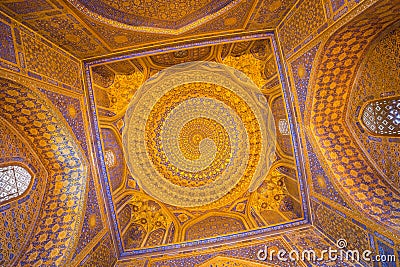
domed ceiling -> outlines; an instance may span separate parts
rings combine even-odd
[[[257,87],[244,73],[224,65],[211,62],[192,62],[187,64],[181,64],[162,71],[143,84],[135,94],[125,114],[125,125],[123,133],[123,141],[125,156],[131,173],[146,192],[161,201],[175,206],[190,207],[209,205],[214,202],[221,206],[230,202],[230,198],[223,197],[228,193],[241,195],[246,188],[253,192],[263,180],[271,165],[275,150],[275,129],[272,115],[265,98]],[[233,190],[236,186],[242,189]]]
[[[115,266],[196,266],[215,265],[256,266],[256,252],[267,246],[295,251],[330,248],[345,238],[349,249],[370,250],[374,253],[399,254],[399,141],[399,1],[381,0],[290,0],[176,1],[8,0],[0,2],[0,77],[2,88],[0,92],[0,124],[1,168],[9,160],[24,163],[34,176],[32,188],[24,197],[0,205],[2,213],[1,228],[0,265]],[[270,262],[272,266],[290,266],[276,260]],[[355,266],[339,261],[328,265]],[[312,266],[307,262],[298,262],[302,266]]]
[[[283,101],[283,89],[272,34],[246,36],[247,41],[220,44],[176,50],[171,52],[148,56],[129,55],[118,61],[112,59],[105,62],[94,62],[88,71],[92,80],[91,86],[98,111],[107,175],[103,181],[111,186],[109,192],[116,236],[127,255],[159,250],[161,245],[171,248],[170,244],[184,242],[189,246],[205,239],[215,243],[224,238],[231,239],[243,238],[250,229],[262,233],[281,227],[302,224],[306,212],[304,192],[300,191],[302,175],[298,173],[292,140],[296,140],[289,126],[290,114]]]

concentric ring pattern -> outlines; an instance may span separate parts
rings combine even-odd
[[[210,62],[192,62],[173,66],[160,72],[146,81],[134,96],[126,112],[123,139],[124,152],[131,173],[145,192],[157,199],[171,205],[185,207],[195,207],[207,205],[216,206],[225,205],[249,190],[254,191],[263,181],[273,161],[275,150],[275,128],[272,114],[265,98],[254,83],[243,73],[226,65]]]

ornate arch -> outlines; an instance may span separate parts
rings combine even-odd
[[[371,166],[354,139],[345,121],[345,115],[353,83],[362,58],[373,40],[389,26],[399,18],[395,10],[399,9],[399,3],[388,1],[381,1],[367,10],[362,14],[335,32],[324,45],[315,66],[315,70],[309,87],[313,100],[310,109],[306,109],[305,119],[307,123],[310,140],[317,149],[319,157],[326,163],[326,167],[330,169],[335,183],[359,211],[379,224],[387,227],[393,231],[399,231],[400,217],[396,211],[400,208],[400,197]]]
[[[13,76],[3,75],[7,78],[0,77],[0,116],[12,125],[34,145],[32,146],[41,159],[49,174],[49,179],[45,188],[44,197],[39,216],[40,224],[35,225],[32,237],[26,251],[25,251],[17,266],[52,263],[57,266],[64,266],[69,260],[78,236],[87,175],[87,164],[80,148],[61,115],[57,113],[51,103],[32,86],[26,86],[20,83],[13,80]],[[28,80],[25,84],[29,84]]]

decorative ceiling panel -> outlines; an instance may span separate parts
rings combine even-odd
[[[252,16],[247,28],[251,30],[260,29],[268,29],[275,28],[283,19],[289,10],[296,4],[296,7],[300,4],[295,2],[302,2],[295,0],[264,0],[259,2],[255,11]],[[314,2],[319,2],[318,0]]]
[[[244,0],[227,0],[217,1],[203,0],[199,1],[193,0],[178,0],[173,2],[164,0],[160,1],[125,1],[105,0],[101,1],[93,0],[68,0],[74,7],[90,17],[115,27],[144,32],[159,33],[176,34],[183,33],[190,29],[207,22],[227,12]]]
[[[152,46],[159,46],[161,41],[169,44],[204,38],[211,38],[217,34],[222,35],[233,33],[244,33],[256,30],[273,30],[294,5],[295,0],[268,0],[264,1],[258,0],[190,1],[118,1],[106,0],[102,1],[86,0],[41,0],[29,1],[7,0],[0,3],[0,10],[11,16],[78,58],[83,59],[108,55],[113,52]]]
[[[290,128],[292,117],[285,104],[283,91],[286,87],[282,84],[272,34],[244,36],[242,41],[227,40],[223,43],[176,49],[170,52],[155,52],[148,56],[128,55],[121,58],[94,61],[87,64],[87,71],[91,78],[90,88],[93,92],[98,113],[105,164],[104,183],[110,185],[108,195],[115,236],[123,256],[156,250],[160,246],[171,248],[184,241],[189,245],[204,240],[217,243],[221,238],[233,239],[246,236],[248,231],[255,230],[262,233],[307,222],[307,210],[304,193],[300,190],[303,176],[299,171],[293,145],[297,143],[297,136]],[[192,71],[188,66],[189,62],[214,70],[203,80],[173,84],[185,78],[184,69],[196,76],[203,70]],[[222,64],[240,80],[240,90],[235,92],[232,76],[225,85],[217,74],[218,64]],[[263,122],[252,107],[255,99],[271,108],[271,115],[264,114],[269,122]],[[244,172],[234,172],[222,180],[232,185],[212,186],[222,177],[228,165],[238,169],[242,163]],[[247,161],[245,154],[235,161],[230,151],[235,151],[235,138],[248,154]],[[220,120],[228,109],[243,127],[236,126],[232,128],[227,124],[228,118]],[[263,127],[259,128],[264,123],[272,128],[276,135],[276,150],[267,140],[271,137]],[[116,74],[111,85],[98,77],[102,72],[104,77],[109,77],[104,70],[111,70]],[[154,174],[161,176],[148,185],[146,175],[154,166]],[[171,185],[171,189],[161,194],[157,190],[167,183]],[[149,83],[155,88],[166,88],[164,93],[147,89]],[[130,71],[125,74],[118,70],[118,66],[129,66]],[[182,154],[183,159],[171,157],[169,150]],[[149,159],[148,164],[141,164],[139,158]],[[249,139],[249,147],[244,146],[246,135]],[[129,143],[134,146],[140,143],[142,148],[125,146]],[[258,95],[251,96],[252,90],[258,90]],[[244,81],[251,83],[253,87],[246,87]],[[249,188],[255,177],[260,178]],[[168,78],[171,67],[175,72]],[[130,153],[121,158],[122,151]],[[152,97],[155,103],[146,103]],[[135,138],[143,136],[147,141]],[[208,187],[210,192],[200,190]],[[267,149],[271,149],[271,154],[266,153]],[[176,134],[176,144],[172,135]]]

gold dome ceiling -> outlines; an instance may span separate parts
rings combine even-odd
[[[145,192],[164,203],[180,207],[193,207],[206,205],[210,207],[224,206],[246,190],[253,191],[263,182],[274,159],[276,137],[273,116],[264,96],[254,83],[243,73],[236,69],[212,62],[191,62],[170,67],[151,77],[135,93],[125,114],[125,125],[122,133],[126,161],[132,175]]]
[[[188,1],[177,1],[167,9],[165,0],[154,10],[154,1],[26,0],[5,0],[0,2],[0,76],[1,80],[0,101],[5,112],[0,114],[3,131],[1,167],[5,158],[15,160],[32,171],[35,183],[25,197],[1,204],[1,242],[0,265],[110,266],[200,266],[208,264],[255,265],[255,252],[266,245],[291,250],[326,247],[345,237],[350,249],[354,248],[399,255],[399,137],[393,134],[394,121],[381,126],[382,130],[373,132],[368,128],[388,119],[382,117],[397,111],[398,95],[399,1],[378,0],[332,0],[198,1],[177,13]],[[227,65],[245,74],[262,92],[260,99],[270,107],[276,134],[276,153],[262,159],[267,143],[259,128],[263,121],[249,99],[243,98],[229,86],[201,81],[176,86],[144,106],[151,110],[143,116],[130,107],[131,100],[140,102],[141,86],[150,81],[159,81],[164,70],[179,64],[194,61],[204,61]],[[176,196],[177,192],[164,190],[166,198],[160,198],[157,187],[148,190],[139,172],[144,157],[156,173],[161,174],[156,181],[186,189],[185,201]],[[193,205],[196,190],[206,188],[213,190],[231,163],[245,171],[230,170],[230,174],[214,195]],[[141,151],[132,148],[133,156],[124,160],[124,139],[142,142]],[[132,126],[145,131],[136,138],[124,138],[123,130],[138,134]],[[248,186],[255,176],[262,179],[250,191]],[[243,161],[234,158],[234,151],[244,151]],[[371,115],[371,105],[382,110]],[[52,111],[48,120],[42,109]],[[41,165],[35,170],[31,167],[33,161]],[[335,266],[353,266],[339,261]],[[259,166],[264,173],[254,174]],[[39,147],[30,143],[39,139]],[[270,265],[283,266],[274,260]],[[230,118],[235,123],[233,128],[228,122]]]
[[[119,160],[107,166],[110,191],[113,200],[115,232],[127,253],[141,253],[147,249],[184,241],[192,241],[224,235],[233,237],[235,233],[253,229],[264,231],[270,226],[291,222],[301,222],[304,217],[304,197],[299,189],[299,183],[290,130],[279,127],[279,123],[289,125],[271,34],[246,36],[250,40],[183,49],[157,55],[143,56],[130,55],[119,61],[94,62],[90,74],[92,78],[91,88],[94,92],[98,109],[104,152]],[[126,73],[116,71],[120,66],[125,66]]]

